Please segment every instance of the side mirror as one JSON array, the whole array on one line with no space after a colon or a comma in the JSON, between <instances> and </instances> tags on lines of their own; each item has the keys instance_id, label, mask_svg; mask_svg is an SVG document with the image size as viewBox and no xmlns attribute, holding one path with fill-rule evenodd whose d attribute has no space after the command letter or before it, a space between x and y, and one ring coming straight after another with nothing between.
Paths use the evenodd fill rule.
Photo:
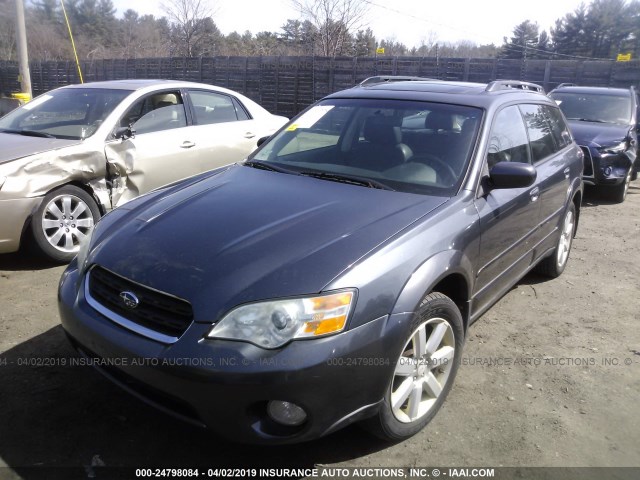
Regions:
<instances>
[{"instance_id":1,"label":"side mirror","mask_svg":"<svg viewBox=\"0 0 640 480\"><path fill-rule=\"evenodd\" d=\"M257 142L257 147L259 147L264 143L271 137L269 136L264 136L266 137L261 137Z\"/></svg>"},{"instance_id":2,"label":"side mirror","mask_svg":"<svg viewBox=\"0 0 640 480\"><path fill-rule=\"evenodd\" d=\"M113 135L115 139L118 139L125 140L129 138L134 138L136 133L132 126L131 125L127 127L120 127L116 129L115 130Z\"/></svg>"},{"instance_id":3,"label":"side mirror","mask_svg":"<svg viewBox=\"0 0 640 480\"><path fill-rule=\"evenodd\" d=\"M532 165L518 162L499 162L493 166L489 173L491 187L495 189L523 188L531 186L535 181L537 177L537 171Z\"/></svg>"}]
</instances>

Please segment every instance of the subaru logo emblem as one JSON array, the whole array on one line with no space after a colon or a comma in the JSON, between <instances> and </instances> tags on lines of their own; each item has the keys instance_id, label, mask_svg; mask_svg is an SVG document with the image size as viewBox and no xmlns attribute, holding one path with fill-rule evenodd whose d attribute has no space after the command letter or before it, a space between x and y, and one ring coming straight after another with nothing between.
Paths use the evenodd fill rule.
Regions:
<instances>
[{"instance_id":1,"label":"subaru logo emblem","mask_svg":"<svg viewBox=\"0 0 640 480\"><path fill-rule=\"evenodd\" d=\"M139 306L140 302L137 296L133 292L127 291L122 291L119 295L124 305L129 309L133 310Z\"/></svg>"}]
</instances>

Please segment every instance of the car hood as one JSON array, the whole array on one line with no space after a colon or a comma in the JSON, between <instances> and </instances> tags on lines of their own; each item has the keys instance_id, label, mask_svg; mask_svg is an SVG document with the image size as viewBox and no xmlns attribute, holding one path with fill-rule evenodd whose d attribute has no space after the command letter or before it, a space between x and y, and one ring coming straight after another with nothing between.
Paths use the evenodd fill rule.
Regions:
<instances>
[{"instance_id":1,"label":"car hood","mask_svg":"<svg viewBox=\"0 0 640 480\"><path fill-rule=\"evenodd\" d=\"M235 165L225 171L184 187L174 187L160 196L152 195L145 201L138 201L133 209L117 209L104 232L96 240L88 260L138 283L186 299L192 303L197 321L211 322L236 305L257 300L318 293L333 279L387 239L449 199L374 189Z\"/></svg>"},{"instance_id":2,"label":"car hood","mask_svg":"<svg viewBox=\"0 0 640 480\"><path fill-rule=\"evenodd\" d=\"M2 148L0 152L0 164L6 163L15 160L31 155L45 152L47 151L81 143L79 140L73 140L49 138L44 138L28 136L17 134L13 134L0 132L0 144Z\"/></svg>"},{"instance_id":3,"label":"car hood","mask_svg":"<svg viewBox=\"0 0 640 480\"><path fill-rule=\"evenodd\" d=\"M579 121L569 121L569 125L577 144L582 145L588 145L595 144L598 146L607 146L621 141L627 137L630 127L627 125L598 123Z\"/></svg>"}]
</instances>

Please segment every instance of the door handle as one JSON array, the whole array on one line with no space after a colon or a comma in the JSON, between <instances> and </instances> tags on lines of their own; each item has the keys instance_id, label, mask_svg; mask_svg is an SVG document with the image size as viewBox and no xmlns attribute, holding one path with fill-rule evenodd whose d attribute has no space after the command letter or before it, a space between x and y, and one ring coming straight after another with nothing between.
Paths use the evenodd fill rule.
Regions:
<instances>
[{"instance_id":1,"label":"door handle","mask_svg":"<svg viewBox=\"0 0 640 480\"><path fill-rule=\"evenodd\" d=\"M530 191L530 194L531 202L535 202L538 200L540 193L539 189L540 188L536 187Z\"/></svg>"},{"instance_id":2,"label":"door handle","mask_svg":"<svg viewBox=\"0 0 640 480\"><path fill-rule=\"evenodd\" d=\"M568 167L567 166L564 170L564 172L565 178L569 178L570 174L570 168Z\"/></svg>"},{"instance_id":3,"label":"door handle","mask_svg":"<svg viewBox=\"0 0 640 480\"><path fill-rule=\"evenodd\" d=\"M191 148L195 146L195 143L191 141L185 141L179 146L182 148Z\"/></svg>"},{"instance_id":4,"label":"door handle","mask_svg":"<svg viewBox=\"0 0 640 480\"><path fill-rule=\"evenodd\" d=\"M245 138L250 139L255 137L255 134L252 132L246 132L244 135Z\"/></svg>"}]
</instances>

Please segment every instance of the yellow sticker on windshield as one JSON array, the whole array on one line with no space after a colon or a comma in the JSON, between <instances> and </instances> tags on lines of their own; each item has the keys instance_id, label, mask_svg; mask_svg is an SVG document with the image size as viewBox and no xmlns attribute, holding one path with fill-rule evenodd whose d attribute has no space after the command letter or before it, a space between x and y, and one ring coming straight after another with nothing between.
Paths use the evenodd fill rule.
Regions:
<instances>
[{"instance_id":1,"label":"yellow sticker on windshield","mask_svg":"<svg viewBox=\"0 0 640 480\"><path fill-rule=\"evenodd\" d=\"M293 124L291 125L285 130L290 131L295 131L298 127L298 125L297 124Z\"/></svg>"}]
</instances>

